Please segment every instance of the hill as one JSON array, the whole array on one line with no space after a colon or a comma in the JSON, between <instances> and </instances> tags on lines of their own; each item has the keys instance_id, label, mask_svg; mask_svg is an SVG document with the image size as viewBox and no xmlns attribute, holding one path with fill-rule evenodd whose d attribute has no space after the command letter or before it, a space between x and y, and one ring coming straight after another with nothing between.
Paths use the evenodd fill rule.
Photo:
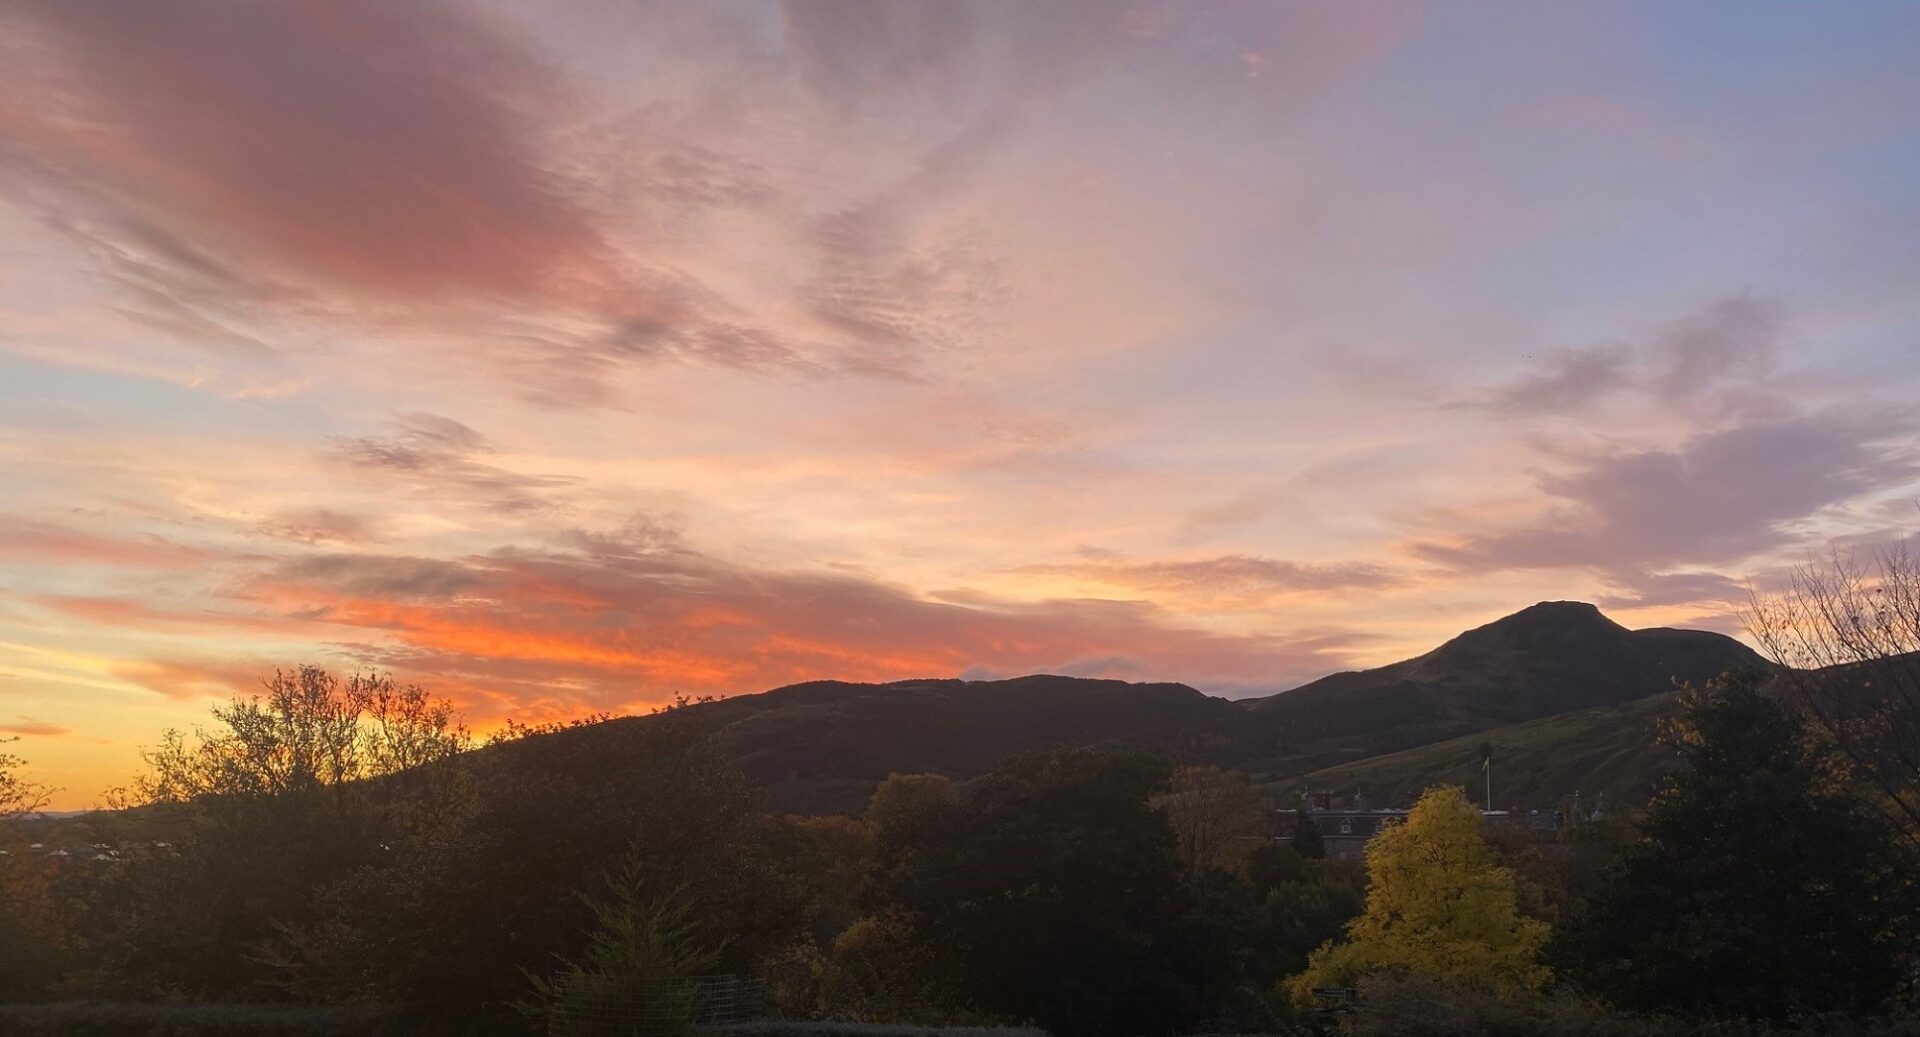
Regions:
<instances>
[{"instance_id":1,"label":"hill","mask_svg":"<svg viewBox=\"0 0 1920 1037\"><path fill-rule=\"evenodd\" d=\"M687 707L714 727L719 746L757 784L766 789L774 809L796 812L859 812L878 783L893 772L928 772L963 780L987 772L1009 756L1061 748L1121 744L1153 748L1186 760L1219 756L1239 711L1232 703L1175 683L1140 683L1042 675L996 681L933 679L874 684L818 681ZM608 721L612 724L647 723L648 717Z\"/></svg>"},{"instance_id":2,"label":"hill","mask_svg":"<svg viewBox=\"0 0 1920 1037\"><path fill-rule=\"evenodd\" d=\"M1289 794L1303 787L1345 794L1364 793L1372 803L1405 805L1431 786L1446 784L1464 785L1478 801L1484 787L1479 750L1483 742L1494 745L1493 798L1497 807L1551 809L1576 792L1589 804L1600 794L1609 803L1631 808L1644 805L1673 756L1656 742L1655 725L1678 710L1675 693L1670 692L1621 705L1552 716L1324 769L1274 784L1273 792Z\"/></svg>"},{"instance_id":3,"label":"hill","mask_svg":"<svg viewBox=\"0 0 1920 1037\"><path fill-rule=\"evenodd\" d=\"M1767 667L1762 657L1734 639L1713 632L1662 628L1630 630L1605 617L1591 603L1546 601L1459 635L1425 655L1372 670L1335 674L1299 688L1244 704L1277 740L1259 768L1278 775L1300 775L1344 763L1569 712L1619 706L1669 691L1676 681L1700 683L1734 666Z\"/></svg>"},{"instance_id":4,"label":"hill","mask_svg":"<svg viewBox=\"0 0 1920 1037\"><path fill-rule=\"evenodd\" d=\"M817 681L685 707L710 727L723 752L768 793L773 809L804 813L857 812L889 772L932 772L963 780L988 772L1008 756L1068 747L1133 745L1161 751L1183 762L1218 764L1286 782L1333 766L1571 712L1618 707L1669 691L1675 679L1701 682L1737 664L1761 665L1758 656L1733 639L1709 632L1666 629L1628 631L1583 603L1549 601L1460 635L1426 655L1372 670L1337 674L1273 697L1236 703L1175 683L1138 683L1042 675L995 681L928 679L875 684ZM594 725L613 736L654 719L631 716ZM1327 776L1320 786L1343 788L1363 779L1356 774ZM1420 768L1443 767L1444 754L1421 758ZM1389 768L1377 779L1391 786L1401 771Z\"/></svg>"}]
</instances>

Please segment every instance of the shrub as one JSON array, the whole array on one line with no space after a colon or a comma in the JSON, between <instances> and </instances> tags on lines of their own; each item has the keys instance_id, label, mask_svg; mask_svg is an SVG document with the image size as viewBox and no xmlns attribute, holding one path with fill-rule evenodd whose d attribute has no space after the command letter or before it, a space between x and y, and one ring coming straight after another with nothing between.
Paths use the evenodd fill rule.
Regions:
<instances>
[{"instance_id":1,"label":"shrub","mask_svg":"<svg viewBox=\"0 0 1920 1037\"><path fill-rule=\"evenodd\" d=\"M1808 1017L1785 1023L1740 1019L1712 1021L1621 1013L1572 995L1526 995L1504 999L1466 984L1405 973L1379 973L1361 980L1356 1010L1345 1018L1349 1037L1920 1037L1920 1019L1887 1018Z\"/></svg>"},{"instance_id":2,"label":"shrub","mask_svg":"<svg viewBox=\"0 0 1920 1037\"><path fill-rule=\"evenodd\" d=\"M912 1025L827 1021L770 1021L713 1028L708 1032L720 1037L1048 1037L1045 1031L1022 1027L931 1027Z\"/></svg>"}]
</instances>

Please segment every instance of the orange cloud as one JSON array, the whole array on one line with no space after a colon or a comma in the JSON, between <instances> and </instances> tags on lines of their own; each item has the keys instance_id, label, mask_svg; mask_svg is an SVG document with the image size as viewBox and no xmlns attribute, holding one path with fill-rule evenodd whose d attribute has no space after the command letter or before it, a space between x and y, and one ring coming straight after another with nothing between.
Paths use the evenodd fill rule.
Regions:
<instances>
[{"instance_id":1,"label":"orange cloud","mask_svg":"<svg viewBox=\"0 0 1920 1037\"><path fill-rule=\"evenodd\" d=\"M431 682L450 680L486 688L503 701L539 701L562 688L584 707L607 708L680 690L728 695L824 677L861 680L1045 670L1088 675L1184 679L1205 686L1278 689L1337 666L1353 639L1330 633L1289 638L1211 633L1174 625L1155 607L1141 603L1089 600L936 602L869 580L839 575L744 569L677 547L624 547L607 538L586 538L580 551L506 549L454 562L336 554L299 559L257 579L245 592L254 600L322 622L366 632L345 648L357 659Z\"/></svg>"}]
</instances>

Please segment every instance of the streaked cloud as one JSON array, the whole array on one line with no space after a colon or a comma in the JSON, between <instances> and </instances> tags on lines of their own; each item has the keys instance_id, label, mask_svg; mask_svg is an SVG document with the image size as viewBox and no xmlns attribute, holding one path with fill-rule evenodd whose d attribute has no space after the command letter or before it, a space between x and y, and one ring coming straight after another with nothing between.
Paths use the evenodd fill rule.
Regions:
<instances>
[{"instance_id":1,"label":"streaked cloud","mask_svg":"<svg viewBox=\"0 0 1920 1037\"><path fill-rule=\"evenodd\" d=\"M0 734L16 736L41 737L58 737L71 734L73 730L62 726L20 715L15 721L8 723L0 723Z\"/></svg>"},{"instance_id":2,"label":"streaked cloud","mask_svg":"<svg viewBox=\"0 0 1920 1037\"><path fill-rule=\"evenodd\" d=\"M1803 533L1792 524L1815 519L1822 510L1875 491L1902 487L1920 476L1920 458L1914 451L1915 418L1908 410L1861 413L1832 412L1761 422L1693 436L1672 450L1623 450L1572 457L1566 469L1540 474L1536 485L1551 503L1534 523L1415 546L1419 556L1465 570L1589 567L1608 569L1641 565L1725 564L1800 541Z\"/></svg>"},{"instance_id":3,"label":"streaked cloud","mask_svg":"<svg viewBox=\"0 0 1920 1037\"><path fill-rule=\"evenodd\" d=\"M1085 551L1077 561L1026 566L1024 572L1067 576L1143 592L1166 592L1230 598L1257 599L1293 592L1379 588L1393 584L1402 578L1386 566L1369 562L1300 562L1237 554L1194 559L1152 561L1131 559L1099 551Z\"/></svg>"}]
</instances>

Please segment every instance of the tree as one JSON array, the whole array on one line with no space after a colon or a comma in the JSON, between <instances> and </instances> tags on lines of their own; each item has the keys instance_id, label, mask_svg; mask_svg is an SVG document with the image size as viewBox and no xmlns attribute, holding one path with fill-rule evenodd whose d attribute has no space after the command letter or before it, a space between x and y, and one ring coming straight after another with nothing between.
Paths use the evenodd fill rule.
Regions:
<instances>
[{"instance_id":1,"label":"tree","mask_svg":"<svg viewBox=\"0 0 1920 1037\"><path fill-rule=\"evenodd\" d=\"M29 839L20 823L45 805L51 790L27 778L22 771L27 761L11 753L0 751L0 852L0 923L0 1000L45 996L56 979L57 967L71 948L66 932L70 906L55 885L57 877L48 860L28 852ZM15 742L17 738L0 739L0 747Z\"/></svg>"},{"instance_id":2,"label":"tree","mask_svg":"<svg viewBox=\"0 0 1920 1037\"><path fill-rule=\"evenodd\" d=\"M585 901L595 921L581 962L562 958L560 971L551 977L530 976L534 990L518 1007L524 1016L540 1024L550 1037L623 1037L640 1033L670 1037L692 1032L699 1008L695 977L712 969L720 961L720 948L702 942L695 918L695 903L682 888L650 896L643 869L630 867L609 882L610 896Z\"/></svg>"},{"instance_id":3,"label":"tree","mask_svg":"<svg viewBox=\"0 0 1920 1037\"><path fill-rule=\"evenodd\" d=\"M410 826L389 833L385 851L312 887L312 915L278 930L272 945L277 978L304 998L368 1000L410 1006L443 1020L477 1024L525 991L524 972L547 970L556 956L581 961L583 935L599 923L575 891L609 873L638 875L647 890L682 890L701 906L690 918L700 945L721 948L717 972L739 972L801 938L806 930L805 885L774 855L779 833L763 824L761 796L715 746L699 710L672 710L659 715L530 729L470 755L471 797L436 825Z\"/></svg>"},{"instance_id":4,"label":"tree","mask_svg":"<svg viewBox=\"0 0 1920 1037\"><path fill-rule=\"evenodd\" d=\"M1312 952L1340 935L1365 906L1364 878L1356 862L1310 860L1305 876L1280 883L1266 892L1264 904L1265 924L1261 933L1261 955L1269 964L1268 975L1275 978L1294 975L1306 968Z\"/></svg>"},{"instance_id":5,"label":"tree","mask_svg":"<svg viewBox=\"0 0 1920 1037\"><path fill-rule=\"evenodd\" d=\"M946 807L955 802L955 790L951 780L938 774L894 774L889 775L876 789L863 816L869 827L876 830L902 826L931 811Z\"/></svg>"},{"instance_id":6,"label":"tree","mask_svg":"<svg viewBox=\"0 0 1920 1037\"><path fill-rule=\"evenodd\" d=\"M136 779L132 792L136 802L233 808L268 797L310 794L326 789L339 790L354 781L394 776L449 759L471 747L471 739L449 703L434 700L419 686L398 686L385 674L351 675L343 682L319 667L301 666L291 671L278 670L264 682L265 694L236 699L211 711L224 730L197 729L193 745L178 731L166 731L159 747L144 754L149 770Z\"/></svg>"},{"instance_id":7,"label":"tree","mask_svg":"<svg viewBox=\"0 0 1920 1037\"><path fill-rule=\"evenodd\" d=\"M864 1022L939 1025L963 1015L952 982L938 968L938 956L914 931L906 920L892 913L860 918L835 938L820 974L820 1005L831 1018Z\"/></svg>"},{"instance_id":8,"label":"tree","mask_svg":"<svg viewBox=\"0 0 1920 1037\"><path fill-rule=\"evenodd\" d=\"M138 991L171 994L263 996L286 982L280 934L321 925L321 887L390 861L403 834L437 833L466 806L471 789L460 763L472 741L449 704L373 673L340 679L317 667L303 666L265 679L263 692L213 709L216 727L167 732L127 794L130 804L175 833L173 851L148 853L123 867L112 894L120 919L108 942L111 965Z\"/></svg>"},{"instance_id":9,"label":"tree","mask_svg":"<svg viewBox=\"0 0 1920 1037\"><path fill-rule=\"evenodd\" d=\"M1298 813L1291 839L1292 848L1302 857L1308 859L1322 859L1326 856L1324 840L1317 826L1304 810Z\"/></svg>"},{"instance_id":10,"label":"tree","mask_svg":"<svg viewBox=\"0 0 1920 1037\"><path fill-rule=\"evenodd\" d=\"M22 772L27 761L8 752L0 751L0 826L11 826L23 817L37 810L46 804L50 791L44 786L27 779ZM18 741L17 737L0 739L0 746Z\"/></svg>"},{"instance_id":11,"label":"tree","mask_svg":"<svg viewBox=\"0 0 1920 1037\"><path fill-rule=\"evenodd\" d=\"M1682 715L1661 734L1682 762L1646 812L1640 843L1626 850L1592 898L1565 925L1555 949L1587 985L1625 1007L1692 1014L1783 1018L1800 1012L1868 1009L1893 991L1901 978L1902 933L1910 932L1911 882L1888 828L1827 782L1798 715L1760 694L1760 674L1735 673L1681 694Z\"/></svg>"},{"instance_id":12,"label":"tree","mask_svg":"<svg viewBox=\"0 0 1920 1037\"><path fill-rule=\"evenodd\" d=\"M1920 843L1920 562L1904 542L1875 552L1867 563L1835 549L1826 560L1797 567L1780 593L1753 595L1745 616L1750 633L1782 671L1781 676L1815 727L1852 766L1863 787L1874 793L1866 801L1901 827L1910 842Z\"/></svg>"},{"instance_id":13,"label":"tree","mask_svg":"<svg viewBox=\"0 0 1920 1037\"><path fill-rule=\"evenodd\" d=\"M1463 788L1449 786L1430 789L1417 801L1405 822L1385 829L1370 840L1365 851L1369 885L1364 912L1348 925L1346 943L1326 943L1311 955L1306 970L1291 981L1290 990L1297 1003L1308 1003L1314 987L1351 985L1361 976L1384 970L1400 970L1459 982L1504 994L1540 989L1550 977L1538 955L1548 936L1547 924L1519 914L1513 874L1497 864L1482 835L1482 814L1465 799Z\"/></svg>"},{"instance_id":14,"label":"tree","mask_svg":"<svg viewBox=\"0 0 1920 1037\"><path fill-rule=\"evenodd\" d=\"M921 945L935 950L946 974L955 977L973 1005L990 1016L1033 1020L1061 1037L1097 1034L1166 1032L1192 1020L1198 1009L1192 979L1181 974L1172 937L1182 920L1182 870L1167 818L1148 803L1165 786L1171 767L1144 753L1077 750L1015 760L982 780L956 804L933 811L937 822L878 832L875 902L899 911Z\"/></svg>"},{"instance_id":15,"label":"tree","mask_svg":"<svg viewBox=\"0 0 1920 1037\"><path fill-rule=\"evenodd\" d=\"M1215 766L1178 768L1173 772L1168 791L1154 798L1153 804L1166 814L1174 830L1179 854L1191 872L1196 873L1210 868L1226 870L1243 861L1265 831L1265 817L1259 796L1245 774L1224 771Z\"/></svg>"}]
</instances>

